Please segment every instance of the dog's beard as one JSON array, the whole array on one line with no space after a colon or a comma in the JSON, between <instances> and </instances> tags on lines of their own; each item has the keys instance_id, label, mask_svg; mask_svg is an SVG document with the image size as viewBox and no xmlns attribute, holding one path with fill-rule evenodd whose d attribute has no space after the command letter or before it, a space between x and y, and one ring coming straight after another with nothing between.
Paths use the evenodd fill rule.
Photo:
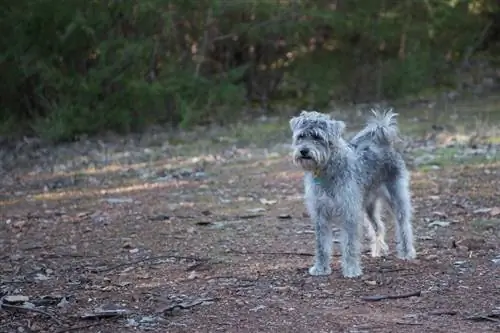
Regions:
<instances>
[{"instance_id":1,"label":"dog's beard","mask_svg":"<svg viewBox=\"0 0 500 333\"><path fill-rule=\"evenodd\" d=\"M294 149L293 158L294 163L306 171L315 171L326 163L327 157L327 153L323 151L320 151L316 149L310 149L308 157L302 156L300 152L300 147L296 147L298 148Z\"/></svg>"}]
</instances>

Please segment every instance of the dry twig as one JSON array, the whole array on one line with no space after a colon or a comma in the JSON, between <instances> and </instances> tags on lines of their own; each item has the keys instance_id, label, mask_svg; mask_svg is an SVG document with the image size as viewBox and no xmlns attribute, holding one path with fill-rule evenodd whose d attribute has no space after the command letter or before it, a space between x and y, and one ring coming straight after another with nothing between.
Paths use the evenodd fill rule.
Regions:
<instances>
[{"instance_id":1,"label":"dry twig","mask_svg":"<svg viewBox=\"0 0 500 333\"><path fill-rule=\"evenodd\" d=\"M0 308L23 311L29 312L33 312L41 314L51 319L55 322L60 325L62 325L62 322L57 318L53 315L45 311L32 307L13 305L7 304L3 302L3 299L0 303Z\"/></svg>"},{"instance_id":2,"label":"dry twig","mask_svg":"<svg viewBox=\"0 0 500 333\"><path fill-rule=\"evenodd\" d=\"M236 254L247 255L272 255L293 256L303 256L312 257L315 255L310 253L304 252L272 252L258 251L260 252L246 251L247 252L232 249L229 251Z\"/></svg>"},{"instance_id":3,"label":"dry twig","mask_svg":"<svg viewBox=\"0 0 500 333\"><path fill-rule=\"evenodd\" d=\"M121 263L110 267L99 269L95 269L91 272L98 273L102 273L111 271L122 267L129 266L133 266L141 263L165 259L190 260L195 261L208 261L208 258L201 258L189 256L167 255L159 255L161 256L156 256L144 258L133 261Z\"/></svg>"},{"instance_id":4,"label":"dry twig","mask_svg":"<svg viewBox=\"0 0 500 333\"><path fill-rule=\"evenodd\" d=\"M365 296L361 298L365 301L373 301L371 302L380 301L386 299L399 299L413 297L417 297L421 296L421 291L415 291L417 292L405 293L407 294L393 295L381 295Z\"/></svg>"},{"instance_id":5,"label":"dry twig","mask_svg":"<svg viewBox=\"0 0 500 333\"><path fill-rule=\"evenodd\" d=\"M467 320L478 321L488 321L493 322L500 323L500 313L492 313L488 314L477 314L470 316L466 318Z\"/></svg>"},{"instance_id":6,"label":"dry twig","mask_svg":"<svg viewBox=\"0 0 500 333\"><path fill-rule=\"evenodd\" d=\"M190 302L182 302L180 303L176 302L167 306L160 308L157 312L159 313L172 312L176 310L183 310L191 308L201 304L205 302L213 302L218 300L218 298L199 298L201 299L196 299Z\"/></svg>"}]
</instances>

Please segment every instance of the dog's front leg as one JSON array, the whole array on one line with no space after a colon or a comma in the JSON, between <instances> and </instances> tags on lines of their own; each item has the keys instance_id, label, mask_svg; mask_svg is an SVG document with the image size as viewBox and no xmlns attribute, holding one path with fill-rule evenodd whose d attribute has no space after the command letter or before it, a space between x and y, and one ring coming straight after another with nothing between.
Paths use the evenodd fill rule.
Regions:
<instances>
[{"instance_id":1,"label":"dog's front leg","mask_svg":"<svg viewBox=\"0 0 500 333\"><path fill-rule=\"evenodd\" d=\"M315 226L316 246L315 257L315 261L314 265L309 270L309 274L314 276L327 275L331 274L331 269L330 264L332 252L333 240L333 234L332 223L322 216L318 215L313 217L313 221Z\"/></svg>"},{"instance_id":2,"label":"dog's front leg","mask_svg":"<svg viewBox=\"0 0 500 333\"><path fill-rule=\"evenodd\" d=\"M363 215L359 213L361 209L356 209L345 209L340 217L342 220L341 245L342 265L342 272L344 277L352 278L362 275L362 270L360 261L361 257L361 244L360 240L361 236L361 224L360 222L363 217Z\"/></svg>"}]
</instances>

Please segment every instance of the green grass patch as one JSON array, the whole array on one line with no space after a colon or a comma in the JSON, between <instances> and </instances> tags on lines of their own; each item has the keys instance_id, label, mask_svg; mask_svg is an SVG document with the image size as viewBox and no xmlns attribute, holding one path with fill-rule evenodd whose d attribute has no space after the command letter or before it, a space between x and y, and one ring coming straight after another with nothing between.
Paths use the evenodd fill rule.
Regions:
<instances>
[{"instance_id":1,"label":"green grass patch","mask_svg":"<svg viewBox=\"0 0 500 333\"><path fill-rule=\"evenodd\" d=\"M430 152L423 150L415 150L412 155L417 162L419 170L424 172L434 170L437 168L443 168L448 166L465 165L488 164L497 162L500 158L500 154L497 153L493 154L484 154L480 153L476 154L471 153L469 154L465 153L467 148L459 147L442 147Z\"/></svg>"}]
</instances>

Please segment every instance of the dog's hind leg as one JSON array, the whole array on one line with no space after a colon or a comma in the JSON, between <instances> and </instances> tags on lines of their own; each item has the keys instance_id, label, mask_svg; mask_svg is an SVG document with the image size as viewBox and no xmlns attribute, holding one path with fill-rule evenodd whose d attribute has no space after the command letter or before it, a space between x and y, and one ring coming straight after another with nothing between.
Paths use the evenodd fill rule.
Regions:
<instances>
[{"instance_id":1,"label":"dog's hind leg","mask_svg":"<svg viewBox=\"0 0 500 333\"><path fill-rule=\"evenodd\" d=\"M378 257L386 255L388 252L388 246L385 241L385 225L381 218L382 203L380 198L376 198L367 205L366 212L370 225L372 225L374 236L371 240L371 257Z\"/></svg>"},{"instance_id":2,"label":"dog's hind leg","mask_svg":"<svg viewBox=\"0 0 500 333\"><path fill-rule=\"evenodd\" d=\"M387 189L388 203L393 213L396 225L397 254L399 258L408 260L416 258L416 252L414 248L413 230L411 220L412 216L411 197L409 187L409 175L405 172L400 176L385 184Z\"/></svg>"}]
</instances>

